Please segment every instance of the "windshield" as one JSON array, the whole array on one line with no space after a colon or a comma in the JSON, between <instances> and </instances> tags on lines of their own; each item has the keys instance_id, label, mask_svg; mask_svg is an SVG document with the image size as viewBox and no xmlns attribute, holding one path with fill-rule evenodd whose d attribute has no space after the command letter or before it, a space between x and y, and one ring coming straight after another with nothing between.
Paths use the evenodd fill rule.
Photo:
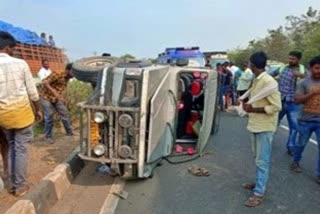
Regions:
<instances>
[{"instance_id":1,"label":"windshield","mask_svg":"<svg viewBox=\"0 0 320 214\"><path fill-rule=\"evenodd\" d=\"M188 66L193 67L205 67L206 62L204 58L202 57L197 57L195 58L189 58L189 62Z\"/></svg>"}]
</instances>

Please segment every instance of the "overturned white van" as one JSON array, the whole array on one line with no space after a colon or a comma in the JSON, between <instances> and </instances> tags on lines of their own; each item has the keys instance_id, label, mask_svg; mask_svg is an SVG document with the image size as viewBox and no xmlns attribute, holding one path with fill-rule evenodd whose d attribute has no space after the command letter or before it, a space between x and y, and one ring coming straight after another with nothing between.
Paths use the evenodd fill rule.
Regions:
<instances>
[{"instance_id":1,"label":"overturned white van","mask_svg":"<svg viewBox=\"0 0 320 214\"><path fill-rule=\"evenodd\" d=\"M194 154L202 151L207 143L211 134L216 110L218 77L217 72L209 68L197 68L177 66L154 65L148 62L134 61L129 63L117 63L107 67L100 73L95 91L87 102L79 104L81 108L81 121L80 138L81 149L79 156L84 160L100 162L109 165L114 172L125 178L148 178L157 164L164 158L176 153L175 146L179 145L183 148L193 148ZM186 154L183 150L178 154Z\"/></svg>"}]
</instances>

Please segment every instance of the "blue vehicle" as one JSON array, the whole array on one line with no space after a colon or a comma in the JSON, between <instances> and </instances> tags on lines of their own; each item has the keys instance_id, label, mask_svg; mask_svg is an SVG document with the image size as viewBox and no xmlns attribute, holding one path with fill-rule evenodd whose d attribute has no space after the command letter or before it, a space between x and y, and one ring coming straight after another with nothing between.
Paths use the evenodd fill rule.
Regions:
<instances>
[{"instance_id":1,"label":"blue vehicle","mask_svg":"<svg viewBox=\"0 0 320 214\"><path fill-rule=\"evenodd\" d=\"M193 47L187 48L179 47L177 48L166 48L165 52L160 54L159 55L157 59L157 63L166 65L170 64L175 65L178 59L188 59L188 65L186 66L193 67L205 67L206 61L205 55L199 50L199 47Z\"/></svg>"}]
</instances>

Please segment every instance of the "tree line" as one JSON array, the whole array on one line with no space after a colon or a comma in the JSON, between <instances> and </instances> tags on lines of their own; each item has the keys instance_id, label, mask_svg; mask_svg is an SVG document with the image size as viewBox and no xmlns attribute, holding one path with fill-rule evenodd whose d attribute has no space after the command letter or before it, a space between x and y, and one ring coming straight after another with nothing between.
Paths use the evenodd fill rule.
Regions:
<instances>
[{"instance_id":1,"label":"tree line","mask_svg":"<svg viewBox=\"0 0 320 214\"><path fill-rule=\"evenodd\" d=\"M280 26L276 29L268 30L268 34L265 38L259 39L251 40L246 48L238 48L233 50L228 53L229 59L240 66L245 62L247 62L251 54L257 51L261 51L262 50L266 52L270 60L272 60L287 63L288 53L293 50L297 50L303 52L303 56L302 63L306 65L312 57L320 55L320 11L309 7L306 13L299 16L292 15L285 17L286 23L284 26Z\"/></svg>"}]
</instances>

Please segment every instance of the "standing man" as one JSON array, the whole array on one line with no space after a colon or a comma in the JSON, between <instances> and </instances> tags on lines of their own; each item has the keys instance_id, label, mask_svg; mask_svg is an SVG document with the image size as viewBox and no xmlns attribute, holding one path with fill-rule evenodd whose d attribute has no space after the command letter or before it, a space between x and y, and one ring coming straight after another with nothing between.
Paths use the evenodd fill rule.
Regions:
<instances>
[{"instance_id":1,"label":"standing man","mask_svg":"<svg viewBox=\"0 0 320 214\"><path fill-rule=\"evenodd\" d=\"M252 82L253 76L252 72L248 66L248 64L247 62L243 64L243 68L244 72L241 75L238 82L237 91L239 95L240 96L241 96L247 92L247 91L250 87Z\"/></svg>"},{"instance_id":2,"label":"standing man","mask_svg":"<svg viewBox=\"0 0 320 214\"><path fill-rule=\"evenodd\" d=\"M48 59L43 59L42 62L42 67L39 71L37 75L38 75L38 77L41 81L48 77L52 72L50 68L49 62Z\"/></svg>"},{"instance_id":3,"label":"standing man","mask_svg":"<svg viewBox=\"0 0 320 214\"><path fill-rule=\"evenodd\" d=\"M55 42L52 35L49 36L49 41L48 42L49 46L55 47Z\"/></svg>"},{"instance_id":4,"label":"standing man","mask_svg":"<svg viewBox=\"0 0 320 214\"><path fill-rule=\"evenodd\" d=\"M253 190L253 195L245 203L246 206L253 207L260 205L263 199L266 189L269 176L270 162L270 158L271 154L273 137L277 127L278 113L281 109L281 102L280 93L276 90L267 96L251 104L253 105L244 103L243 108L248 114L249 118L247 127L253 138L252 145L255 158L256 168L256 179L255 183L244 184L244 188ZM250 66L256 78L253 81L249 98L250 98L260 93L263 89L268 88L272 85L277 84L273 78L265 72L265 68L267 60L267 55L263 52L257 52L250 57Z\"/></svg>"},{"instance_id":5,"label":"standing man","mask_svg":"<svg viewBox=\"0 0 320 214\"><path fill-rule=\"evenodd\" d=\"M67 86L68 81L73 77L72 68L72 64L67 64L65 72L60 73L56 72L51 73L47 78L43 80L43 86L40 91L41 101L41 105L44 112L45 130L45 136L48 143L54 143L52 132L53 125L54 121L53 118L55 111L59 114L65 129L67 135L72 136L74 135L68 111L65 105L66 102L63 96L63 94Z\"/></svg>"},{"instance_id":6,"label":"standing man","mask_svg":"<svg viewBox=\"0 0 320 214\"><path fill-rule=\"evenodd\" d=\"M29 100L31 100L35 108L36 115L38 120L42 120L42 113L39 106L39 96L29 68L26 62L23 60L11 57L16 43L15 39L9 34L5 32L0 32L0 127L2 127L10 146L10 179L12 186L11 190L9 192L19 197L25 194L29 189L29 188L26 182L27 160L27 146L33 137L32 124L34 123L35 117Z\"/></svg>"},{"instance_id":7,"label":"standing man","mask_svg":"<svg viewBox=\"0 0 320 214\"><path fill-rule=\"evenodd\" d=\"M43 33L41 33L41 40L43 44L44 45L48 45L47 38L46 39L46 35L43 31Z\"/></svg>"},{"instance_id":8,"label":"standing man","mask_svg":"<svg viewBox=\"0 0 320 214\"><path fill-rule=\"evenodd\" d=\"M300 112L299 105L294 103L294 98L296 89L297 81L305 76L305 70L304 66L299 63L302 57L302 53L297 51L289 52L289 64L282 67L279 70L277 78L279 79L279 90L281 94L282 104L283 107L279 115L279 125L284 116L288 117L287 118L289 127L289 134L287 142L287 150L288 154L292 156L297 139L298 127L298 119Z\"/></svg>"},{"instance_id":9,"label":"standing man","mask_svg":"<svg viewBox=\"0 0 320 214\"><path fill-rule=\"evenodd\" d=\"M231 105L232 95L232 72L228 69L229 67L229 62L224 62L222 66L222 70L224 81L222 87L223 96L226 98L225 99L224 105L222 109L222 110L225 109L229 109L227 108ZM223 102L223 98L222 96L222 104Z\"/></svg>"},{"instance_id":10,"label":"standing man","mask_svg":"<svg viewBox=\"0 0 320 214\"><path fill-rule=\"evenodd\" d=\"M318 147L318 152L319 156L318 159L317 174L317 178L316 182L320 185L320 56L314 58L310 61L311 77L308 77L301 82L298 86L295 98L295 102L300 104L304 104L301 116L299 120L299 136L298 140L296 144L294 156L294 161L291 166L291 171L298 173L302 172L301 168L299 164L305 147L309 141L312 133L315 133L317 139Z\"/></svg>"}]
</instances>

